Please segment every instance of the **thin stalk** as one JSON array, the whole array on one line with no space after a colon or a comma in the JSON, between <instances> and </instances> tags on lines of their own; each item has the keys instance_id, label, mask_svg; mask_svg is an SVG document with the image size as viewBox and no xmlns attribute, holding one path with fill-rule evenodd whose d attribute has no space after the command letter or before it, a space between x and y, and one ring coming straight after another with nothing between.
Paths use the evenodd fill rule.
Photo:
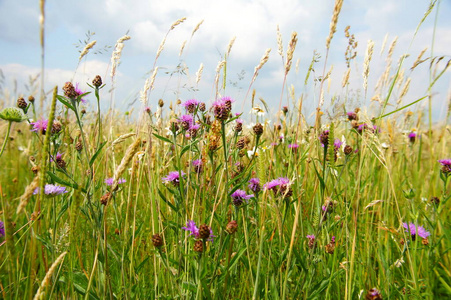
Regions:
<instances>
[{"instance_id":1,"label":"thin stalk","mask_svg":"<svg viewBox=\"0 0 451 300\"><path fill-rule=\"evenodd\" d=\"M4 151L5 147L7 143L8 138L9 138L11 126L12 126L12 121L9 121L8 124L7 132L3 143L2 146L0 153L0 157L1 157Z\"/></svg>"}]
</instances>

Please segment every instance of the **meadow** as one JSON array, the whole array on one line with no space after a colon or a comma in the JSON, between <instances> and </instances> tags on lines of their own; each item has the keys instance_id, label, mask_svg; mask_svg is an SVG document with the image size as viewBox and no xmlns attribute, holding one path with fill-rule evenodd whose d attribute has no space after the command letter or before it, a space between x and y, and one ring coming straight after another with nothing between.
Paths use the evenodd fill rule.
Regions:
<instances>
[{"instance_id":1,"label":"meadow","mask_svg":"<svg viewBox=\"0 0 451 300\"><path fill-rule=\"evenodd\" d=\"M419 53L413 65L403 65L403 56L394 67L390 63L376 87L366 85L374 44L368 43L363 70L364 93L378 92L376 116L350 102L351 94L334 104L336 114L330 116L321 96L327 85L327 53L335 33L341 6L337 0L327 39L323 73L320 78L308 68L305 79L318 82L315 118L309 122L303 113L304 97L296 94L285 81L277 114L270 116L266 101L257 98L252 86L268 59L268 50L256 67L246 97L253 107L250 121L242 114L242 100L224 95L227 57L217 65L215 81L211 83L216 95L215 99L157 99L149 96L157 73L155 67L141 93L142 110L132 120L127 114L113 109L102 111L100 103L109 101L105 79L93 73L90 83L80 85L64 80L48 94L22 95L14 106L8 107L11 99L1 98L0 125L2 170L0 174L0 297L4 299L361 299L451 299L451 225L450 221L451 129L447 122L451 113L450 101L444 122L433 122L431 115L434 85L449 68L449 57L428 57L426 52ZM429 64L429 89L410 103L400 104L409 87L410 80L403 76L405 68L413 72L421 64ZM291 70L298 35L294 31L284 52L281 37L279 47L285 78ZM126 40L125 36L118 40L112 55L111 74L113 78ZM353 60L354 37L347 33L350 43L345 58ZM88 43L80 55L80 61L94 45ZM349 80L349 70L343 76L344 92ZM387 61L391 61L394 42L388 48ZM97 104L97 109L86 110L87 101ZM171 25L171 30L183 23L181 19ZM200 69L194 79L198 82L202 73ZM416 105L429 102L424 110Z\"/></svg>"}]
</instances>

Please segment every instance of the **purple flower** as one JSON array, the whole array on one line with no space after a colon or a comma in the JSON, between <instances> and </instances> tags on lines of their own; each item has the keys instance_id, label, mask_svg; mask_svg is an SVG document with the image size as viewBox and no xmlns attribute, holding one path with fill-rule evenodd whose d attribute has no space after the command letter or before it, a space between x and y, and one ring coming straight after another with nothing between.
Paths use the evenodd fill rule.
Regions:
<instances>
[{"instance_id":1,"label":"purple flower","mask_svg":"<svg viewBox=\"0 0 451 300\"><path fill-rule=\"evenodd\" d=\"M335 151L336 150L340 149L340 148L343 144L343 142L339 139L335 139L334 144Z\"/></svg>"},{"instance_id":2,"label":"purple flower","mask_svg":"<svg viewBox=\"0 0 451 300\"><path fill-rule=\"evenodd\" d=\"M45 134L47 130L48 124L48 120L46 119L42 119L40 120L35 121L37 122L32 122L29 124L33 125L33 128L30 130L37 133L41 132L39 133Z\"/></svg>"},{"instance_id":3,"label":"purple flower","mask_svg":"<svg viewBox=\"0 0 451 300\"><path fill-rule=\"evenodd\" d=\"M348 112L346 113L349 121L356 120L357 120L357 114L354 112Z\"/></svg>"},{"instance_id":4,"label":"purple flower","mask_svg":"<svg viewBox=\"0 0 451 300\"><path fill-rule=\"evenodd\" d=\"M362 134L364 130L368 128L368 125L365 123L361 124L360 124L357 129L357 131L361 134Z\"/></svg>"},{"instance_id":5,"label":"purple flower","mask_svg":"<svg viewBox=\"0 0 451 300\"><path fill-rule=\"evenodd\" d=\"M50 184L46 184L44 189L44 193L47 195L51 197L63 194L68 192L66 189L66 187ZM33 193L35 195L39 193L39 188L36 188Z\"/></svg>"},{"instance_id":6,"label":"purple flower","mask_svg":"<svg viewBox=\"0 0 451 300\"><path fill-rule=\"evenodd\" d=\"M261 192L259 191L261 190L259 178L251 178L249 181L249 183L248 188L255 193Z\"/></svg>"},{"instance_id":7,"label":"purple flower","mask_svg":"<svg viewBox=\"0 0 451 300\"><path fill-rule=\"evenodd\" d=\"M233 204L237 207L241 206L245 199L247 203L248 202L247 200L255 196L253 194L249 195L246 195L246 192L243 190L237 189L233 194L232 192L231 196L233 200Z\"/></svg>"},{"instance_id":8,"label":"purple flower","mask_svg":"<svg viewBox=\"0 0 451 300\"><path fill-rule=\"evenodd\" d=\"M319 139L322 145L322 147L327 147L329 143L329 130L326 130L324 131L320 134Z\"/></svg>"},{"instance_id":9,"label":"purple flower","mask_svg":"<svg viewBox=\"0 0 451 300\"><path fill-rule=\"evenodd\" d=\"M181 105L185 107L186 110L190 113L194 113L196 109L200 103L198 100L194 99L190 99L181 104Z\"/></svg>"},{"instance_id":10,"label":"purple flower","mask_svg":"<svg viewBox=\"0 0 451 300\"><path fill-rule=\"evenodd\" d=\"M179 171L171 171L167 176L162 178L163 182L167 184L168 183L170 183L174 185L174 186L178 186L180 179L180 174L181 174L183 178L186 175L182 170L179 174Z\"/></svg>"},{"instance_id":11,"label":"purple flower","mask_svg":"<svg viewBox=\"0 0 451 300\"><path fill-rule=\"evenodd\" d=\"M443 174L447 175L451 174L451 159L442 159L437 161L442 165L442 169L440 170L444 173Z\"/></svg>"},{"instance_id":12,"label":"purple flower","mask_svg":"<svg viewBox=\"0 0 451 300\"><path fill-rule=\"evenodd\" d=\"M113 178L108 178L104 181L108 186L112 186L113 182ZM121 184L126 182L127 181L123 178L119 178L121 179L118 179L118 184Z\"/></svg>"},{"instance_id":13,"label":"purple flower","mask_svg":"<svg viewBox=\"0 0 451 300\"><path fill-rule=\"evenodd\" d=\"M244 121L241 119L236 119L236 123L241 124L243 124Z\"/></svg>"},{"instance_id":14,"label":"purple flower","mask_svg":"<svg viewBox=\"0 0 451 300\"><path fill-rule=\"evenodd\" d=\"M76 83L75 87L75 91L78 95L79 96L87 92L82 91L79 87L79 83ZM81 98L80 101L84 104L88 103L87 102L87 100L83 98Z\"/></svg>"},{"instance_id":15,"label":"purple flower","mask_svg":"<svg viewBox=\"0 0 451 300\"><path fill-rule=\"evenodd\" d=\"M225 120L229 117L229 112L230 114L232 102L235 102L229 97L223 97L212 103L214 115L216 119L224 121Z\"/></svg>"},{"instance_id":16,"label":"purple flower","mask_svg":"<svg viewBox=\"0 0 451 300\"><path fill-rule=\"evenodd\" d=\"M438 160L439 163L443 166L451 166L451 159L441 159L443 160Z\"/></svg>"},{"instance_id":17,"label":"purple flower","mask_svg":"<svg viewBox=\"0 0 451 300\"><path fill-rule=\"evenodd\" d=\"M5 236L5 232L4 225L3 221L0 221L0 237L1 237Z\"/></svg>"},{"instance_id":18,"label":"purple flower","mask_svg":"<svg viewBox=\"0 0 451 300\"><path fill-rule=\"evenodd\" d=\"M288 148L292 150L292 152L297 152L297 151L299 147L299 145L295 143L291 144L290 145L289 143Z\"/></svg>"},{"instance_id":19,"label":"purple flower","mask_svg":"<svg viewBox=\"0 0 451 300\"><path fill-rule=\"evenodd\" d=\"M62 160L62 157L63 153L57 152L56 156L54 157L51 156L50 158L50 162L56 162Z\"/></svg>"},{"instance_id":20,"label":"purple flower","mask_svg":"<svg viewBox=\"0 0 451 300\"><path fill-rule=\"evenodd\" d=\"M315 240L316 239L315 235L311 234L313 235L307 235L306 238L310 240Z\"/></svg>"},{"instance_id":21,"label":"purple flower","mask_svg":"<svg viewBox=\"0 0 451 300\"><path fill-rule=\"evenodd\" d=\"M182 115L178 120L179 123L181 123L181 127L185 130L188 130L193 124L193 117L190 115Z\"/></svg>"},{"instance_id":22,"label":"purple flower","mask_svg":"<svg viewBox=\"0 0 451 300\"><path fill-rule=\"evenodd\" d=\"M424 239L425 238L426 238L431 234L427 231L426 231L424 227L416 225L413 223L403 223L403 227L405 228L406 232L411 234L412 239L415 240L416 235L417 235Z\"/></svg>"},{"instance_id":23,"label":"purple flower","mask_svg":"<svg viewBox=\"0 0 451 300\"><path fill-rule=\"evenodd\" d=\"M273 180L263 185L264 189L271 190L276 194L280 194L286 196L284 197L289 197L292 195L292 191L290 187L291 184L289 179L285 177L280 177L278 178Z\"/></svg>"},{"instance_id":24,"label":"purple flower","mask_svg":"<svg viewBox=\"0 0 451 300\"><path fill-rule=\"evenodd\" d=\"M201 159L197 159L192 162L193 168L194 166L194 171L197 173L201 173L203 169L203 163Z\"/></svg>"},{"instance_id":25,"label":"purple flower","mask_svg":"<svg viewBox=\"0 0 451 300\"><path fill-rule=\"evenodd\" d=\"M315 247L316 243L315 241L316 239L315 235L311 234L313 235L307 235L306 237L308 240L308 247L311 249Z\"/></svg>"},{"instance_id":26,"label":"purple flower","mask_svg":"<svg viewBox=\"0 0 451 300\"><path fill-rule=\"evenodd\" d=\"M196 239L198 239L200 238L199 233L199 229L196 225L194 221L190 220L189 220L186 225L186 227L182 227L183 230L190 231L190 236L192 236ZM213 242L213 238L217 236L213 236L213 232L211 228L210 229L210 237L209 235L208 241L209 241Z\"/></svg>"}]
</instances>

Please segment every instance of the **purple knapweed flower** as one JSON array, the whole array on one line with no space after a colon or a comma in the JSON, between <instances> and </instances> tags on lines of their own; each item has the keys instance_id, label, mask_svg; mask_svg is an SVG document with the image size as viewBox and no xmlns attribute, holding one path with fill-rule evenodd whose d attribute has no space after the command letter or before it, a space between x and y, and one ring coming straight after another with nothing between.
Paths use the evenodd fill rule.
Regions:
<instances>
[{"instance_id":1,"label":"purple knapweed flower","mask_svg":"<svg viewBox=\"0 0 451 300\"><path fill-rule=\"evenodd\" d=\"M313 235L307 235L306 238L310 240L315 240L316 239L315 235L311 234Z\"/></svg>"},{"instance_id":2,"label":"purple knapweed flower","mask_svg":"<svg viewBox=\"0 0 451 300\"><path fill-rule=\"evenodd\" d=\"M108 178L104 181L108 186L112 186L113 182L113 178ZM126 182L127 181L123 178L119 178L117 183L120 184L122 184Z\"/></svg>"},{"instance_id":3,"label":"purple knapweed flower","mask_svg":"<svg viewBox=\"0 0 451 300\"><path fill-rule=\"evenodd\" d=\"M46 195L51 197L63 194L68 192L66 189L66 187L50 184L46 184L44 190L44 192ZM39 188L36 188L33 193L35 195L39 193Z\"/></svg>"},{"instance_id":4,"label":"purple knapweed flower","mask_svg":"<svg viewBox=\"0 0 451 300\"><path fill-rule=\"evenodd\" d=\"M249 181L249 183L248 188L255 193L257 193L261 191L260 181L259 178L251 178Z\"/></svg>"},{"instance_id":5,"label":"purple knapweed flower","mask_svg":"<svg viewBox=\"0 0 451 300\"><path fill-rule=\"evenodd\" d=\"M299 147L299 145L295 143L291 143L293 144L289 144L288 146L289 150L290 148L292 152L297 152L297 151Z\"/></svg>"},{"instance_id":6,"label":"purple knapweed flower","mask_svg":"<svg viewBox=\"0 0 451 300\"><path fill-rule=\"evenodd\" d=\"M339 139L335 139L334 144L334 148L335 150L339 150L340 148L343 144L343 142Z\"/></svg>"},{"instance_id":7,"label":"purple knapweed flower","mask_svg":"<svg viewBox=\"0 0 451 300\"><path fill-rule=\"evenodd\" d=\"M213 102L212 106L215 118L222 121L228 119L230 111L231 111L231 106L234 101L229 97L223 97Z\"/></svg>"},{"instance_id":8,"label":"purple knapweed flower","mask_svg":"<svg viewBox=\"0 0 451 300\"><path fill-rule=\"evenodd\" d=\"M193 220L189 220L186 225L186 227L182 227L183 230L190 231L190 236L192 236L196 239L198 239L200 238L199 233L199 229L196 225L196 224ZM213 242L213 238L217 236L213 236L213 232L211 228L210 229L210 235L208 239L206 240Z\"/></svg>"},{"instance_id":9,"label":"purple knapweed flower","mask_svg":"<svg viewBox=\"0 0 451 300\"><path fill-rule=\"evenodd\" d=\"M308 246L310 249L314 248L316 243L316 239L315 235L311 234L313 235L307 235L306 237L308 240Z\"/></svg>"},{"instance_id":10,"label":"purple knapweed flower","mask_svg":"<svg viewBox=\"0 0 451 300\"><path fill-rule=\"evenodd\" d=\"M451 159L443 159L438 161L442 166L442 167L441 171L446 175L450 175L451 173Z\"/></svg>"},{"instance_id":11,"label":"purple knapweed flower","mask_svg":"<svg viewBox=\"0 0 451 300\"><path fill-rule=\"evenodd\" d=\"M192 163L194 170L197 173L201 173L203 169L203 163L201 159L197 159L192 162Z\"/></svg>"},{"instance_id":12,"label":"purple knapweed flower","mask_svg":"<svg viewBox=\"0 0 451 300\"><path fill-rule=\"evenodd\" d=\"M322 147L327 147L329 143L329 130L326 130L324 131L320 134L319 139L321 143Z\"/></svg>"},{"instance_id":13,"label":"purple knapweed flower","mask_svg":"<svg viewBox=\"0 0 451 300\"><path fill-rule=\"evenodd\" d=\"M51 155L50 158L50 162L56 162L63 159L62 158L63 153L57 152L56 156L52 157Z\"/></svg>"},{"instance_id":14,"label":"purple knapweed flower","mask_svg":"<svg viewBox=\"0 0 451 300\"><path fill-rule=\"evenodd\" d=\"M417 135L415 132L410 132L408 135L408 137L410 141L410 142L414 143L416 139Z\"/></svg>"},{"instance_id":15,"label":"purple knapweed flower","mask_svg":"<svg viewBox=\"0 0 451 300\"><path fill-rule=\"evenodd\" d=\"M189 99L191 100L187 100L181 104L181 105L185 107L186 111L192 114L193 113L197 110L196 109L200 103L198 100L194 99Z\"/></svg>"},{"instance_id":16,"label":"purple knapweed flower","mask_svg":"<svg viewBox=\"0 0 451 300\"><path fill-rule=\"evenodd\" d=\"M364 130L368 128L368 125L365 123L361 124L357 127L357 129L358 133L362 134Z\"/></svg>"},{"instance_id":17,"label":"purple knapweed flower","mask_svg":"<svg viewBox=\"0 0 451 300\"><path fill-rule=\"evenodd\" d=\"M255 196L253 194L249 195L246 195L246 192L243 190L238 189L233 193L231 195L233 204L237 207L241 206L245 199L247 203L248 202L247 200Z\"/></svg>"},{"instance_id":18,"label":"purple knapweed flower","mask_svg":"<svg viewBox=\"0 0 451 300\"><path fill-rule=\"evenodd\" d=\"M403 223L403 227L405 228L406 232L411 234L412 240L415 240L415 238L417 235L424 239L428 237L431 234L427 231L426 231L424 227L416 225L413 223Z\"/></svg>"},{"instance_id":19,"label":"purple knapweed flower","mask_svg":"<svg viewBox=\"0 0 451 300\"><path fill-rule=\"evenodd\" d=\"M30 130L37 133L40 133L45 134L47 130L48 126L48 120L46 119L43 119L39 120L35 121L37 122L32 122L29 124L33 125L33 128Z\"/></svg>"},{"instance_id":20,"label":"purple knapweed flower","mask_svg":"<svg viewBox=\"0 0 451 300\"><path fill-rule=\"evenodd\" d=\"M5 232L4 225L3 221L0 221L0 237L1 237L5 236Z\"/></svg>"},{"instance_id":21,"label":"purple knapweed flower","mask_svg":"<svg viewBox=\"0 0 451 300\"><path fill-rule=\"evenodd\" d=\"M79 87L79 83L76 83L75 87L75 91L78 95L79 96L87 92L82 91ZM87 102L87 100L83 98L81 98L80 101L81 102L84 104L88 103Z\"/></svg>"},{"instance_id":22,"label":"purple knapweed flower","mask_svg":"<svg viewBox=\"0 0 451 300\"><path fill-rule=\"evenodd\" d=\"M193 117L190 115L182 115L178 120L178 121L181 125L181 126L184 130L188 130L193 124Z\"/></svg>"},{"instance_id":23,"label":"purple knapweed flower","mask_svg":"<svg viewBox=\"0 0 451 300\"><path fill-rule=\"evenodd\" d=\"M278 178L273 180L263 185L264 189L271 190L276 194L280 194L286 196L284 197L289 197L292 195L292 191L290 187L291 184L289 179L285 177L280 177Z\"/></svg>"},{"instance_id":24,"label":"purple knapweed flower","mask_svg":"<svg viewBox=\"0 0 451 300\"><path fill-rule=\"evenodd\" d=\"M183 178L186 175L182 170L179 174L179 171L171 171L167 176L162 178L163 182L167 184L168 183L170 183L175 186L179 186L178 185L180 181L180 173Z\"/></svg>"},{"instance_id":25,"label":"purple knapweed flower","mask_svg":"<svg viewBox=\"0 0 451 300\"><path fill-rule=\"evenodd\" d=\"M347 116L349 121L357 120L357 118L358 118L356 113L352 111L351 112L347 112L346 114Z\"/></svg>"}]
</instances>

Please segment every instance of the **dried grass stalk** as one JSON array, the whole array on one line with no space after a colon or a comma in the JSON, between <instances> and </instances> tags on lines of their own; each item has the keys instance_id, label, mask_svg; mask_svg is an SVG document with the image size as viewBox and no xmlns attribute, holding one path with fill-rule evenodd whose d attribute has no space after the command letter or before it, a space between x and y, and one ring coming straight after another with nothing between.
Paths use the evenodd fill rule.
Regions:
<instances>
[{"instance_id":1,"label":"dried grass stalk","mask_svg":"<svg viewBox=\"0 0 451 300\"><path fill-rule=\"evenodd\" d=\"M131 37L127 35L124 35L124 36L117 40L113 53L112 52L111 63L112 68L111 71L111 76L113 79L116 73L116 69L119 63L121 56L122 51L124 46L124 41L129 40Z\"/></svg>"},{"instance_id":2,"label":"dried grass stalk","mask_svg":"<svg viewBox=\"0 0 451 300\"><path fill-rule=\"evenodd\" d=\"M182 54L184 49L187 42L187 40L185 40L182 44L182 45L179 52L179 58Z\"/></svg>"},{"instance_id":3,"label":"dried grass stalk","mask_svg":"<svg viewBox=\"0 0 451 300\"><path fill-rule=\"evenodd\" d=\"M203 24L204 20L201 20L196 26L193 31L191 35L192 36L196 33L202 24Z\"/></svg>"},{"instance_id":4,"label":"dried grass stalk","mask_svg":"<svg viewBox=\"0 0 451 300\"><path fill-rule=\"evenodd\" d=\"M351 69L349 67L343 77L342 85L343 89L348 83Z\"/></svg>"},{"instance_id":5,"label":"dried grass stalk","mask_svg":"<svg viewBox=\"0 0 451 300\"><path fill-rule=\"evenodd\" d=\"M203 63L201 63L197 72L196 73L196 84L198 84L201 78L204 66Z\"/></svg>"},{"instance_id":6,"label":"dried grass stalk","mask_svg":"<svg viewBox=\"0 0 451 300\"><path fill-rule=\"evenodd\" d=\"M279 29L279 27L277 24L277 35L278 51L279 55L283 58L284 58L283 43L282 39L282 35Z\"/></svg>"},{"instance_id":7,"label":"dried grass stalk","mask_svg":"<svg viewBox=\"0 0 451 300\"><path fill-rule=\"evenodd\" d=\"M96 40L93 41L86 45L80 54L79 58L79 62L87 53L88 55L89 50L93 48L93 47L96 43Z\"/></svg>"},{"instance_id":8,"label":"dried grass stalk","mask_svg":"<svg viewBox=\"0 0 451 300\"><path fill-rule=\"evenodd\" d=\"M289 45L288 45L286 62L285 67L285 74L288 74L289 70L290 72L293 56L294 52L297 42L297 34L296 32L292 32L292 33Z\"/></svg>"},{"instance_id":9,"label":"dried grass stalk","mask_svg":"<svg viewBox=\"0 0 451 300\"><path fill-rule=\"evenodd\" d=\"M53 274L56 270L58 266L63 260L65 256L67 253L67 251L61 254L55 261L51 266L45 276L36 294L35 295L34 300L41 299L44 297L44 291L45 287L49 285L50 283L51 278Z\"/></svg>"},{"instance_id":10,"label":"dried grass stalk","mask_svg":"<svg viewBox=\"0 0 451 300\"><path fill-rule=\"evenodd\" d=\"M35 176L33 180L26 188L24 193L20 198L20 202L17 208L16 213L17 214L19 214L24 208L28 203L29 200L33 194L35 190L39 185L39 176Z\"/></svg>"},{"instance_id":11,"label":"dried grass stalk","mask_svg":"<svg viewBox=\"0 0 451 300\"><path fill-rule=\"evenodd\" d=\"M263 67L263 65L267 62L269 58L269 53L272 51L270 50L272 49L268 48L265 53L261 59L259 63L260 64L256 66L254 70L254 74L251 83L254 82L255 79L258 75L259 70Z\"/></svg>"},{"instance_id":12,"label":"dried grass stalk","mask_svg":"<svg viewBox=\"0 0 451 300\"><path fill-rule=\"evenodd\" d=\"M368 40L367 47L364 60L363 69L363 86L365 94L367 93L368 82L370 67L370 63L372 58L374 46L374 42L372 40Z\"/></svg>"},{"instance_id":13,"label":"dried grass stalk","mask_svg":"<svg viewBox=\"0 0 451 300\"><path fill-rule=\"evenodd\" d=\"M184 17L177 20L177 21L172 24L170 30L172 30L177 26L184 22L186 19L186 17Z\"/></svg>"},{"instance_id":14,"label":"dried grass stalk","mask_svg":"<svg viewBox=\"0 0 451 300\"><path fill-rule=\"evenodd\" d=\"M330 25L330 30L328 38L326 40L326 49L329 49L331 40L332 40L333 36L336 31L336 27L338 22L338 18L342 7L343 1L344 0L336 0L335 2L333 14L332 19Z\"/></svg>"},{"instance_id":15,"label":"dried grass stalk","mask_svg":"<svg viewBox=\"0 0 451 300\"><path fill-rule=\"evenodd\" d=\"M236 36L234 36L230 41L227 48L227 56L229 56L231 50L236 39Z\"/></svg>"},{"instance_id":16,"label":"dried grass stalk","mask_svg":"<svg viewBox=\"0 0 451 300\"><path fill-rule=\"evenodd\" d=\"M128 138L137 135L134 133L126 133L128 134L124 134L120 136L120 137L113 141L111 147L113 147L118 144L122 142Z\"/></svg>"},{"instance_id":17,"label":"dried grass stalk","mask_svg":"<svg viewBox=\"0 0 451 300\"><path fill-rule=\"evenodd\" d=\"M422 50L410 69L412 71L420 64L426 60L425 58L425 60L421 60L422 57L427 50L428 49L426 46L426 48Z\"/></svg>"},{"instance_id":18,"label":"dried grass stalk","mask_svg":"<svg viewBox=\"0 0 451 300\"><path fill-rule=\"evenodd\" d=\"M150 78L146 79L145 84L142 91L140 91L140 102L144 104L145 105L147 105L148 99L147 95L149 90L153 90L154 86L154 83L158 69L158 67L156 67L153 72Z\"/></svg>"},{"instance_id":19,"label":"dried grass stalk","mask_svg":"<svg viewBox=\"0 0 451 300\"><path fill-rule=\"evenodd\" d=\"M118 181L120 177L123 173L135 154L138 150L141 142L141 138L137 138L127 149L125 154L120 164L117 168L114 174L113 178L112 191L116 190L118 183Z\"/></svg>"}]
</instances>

